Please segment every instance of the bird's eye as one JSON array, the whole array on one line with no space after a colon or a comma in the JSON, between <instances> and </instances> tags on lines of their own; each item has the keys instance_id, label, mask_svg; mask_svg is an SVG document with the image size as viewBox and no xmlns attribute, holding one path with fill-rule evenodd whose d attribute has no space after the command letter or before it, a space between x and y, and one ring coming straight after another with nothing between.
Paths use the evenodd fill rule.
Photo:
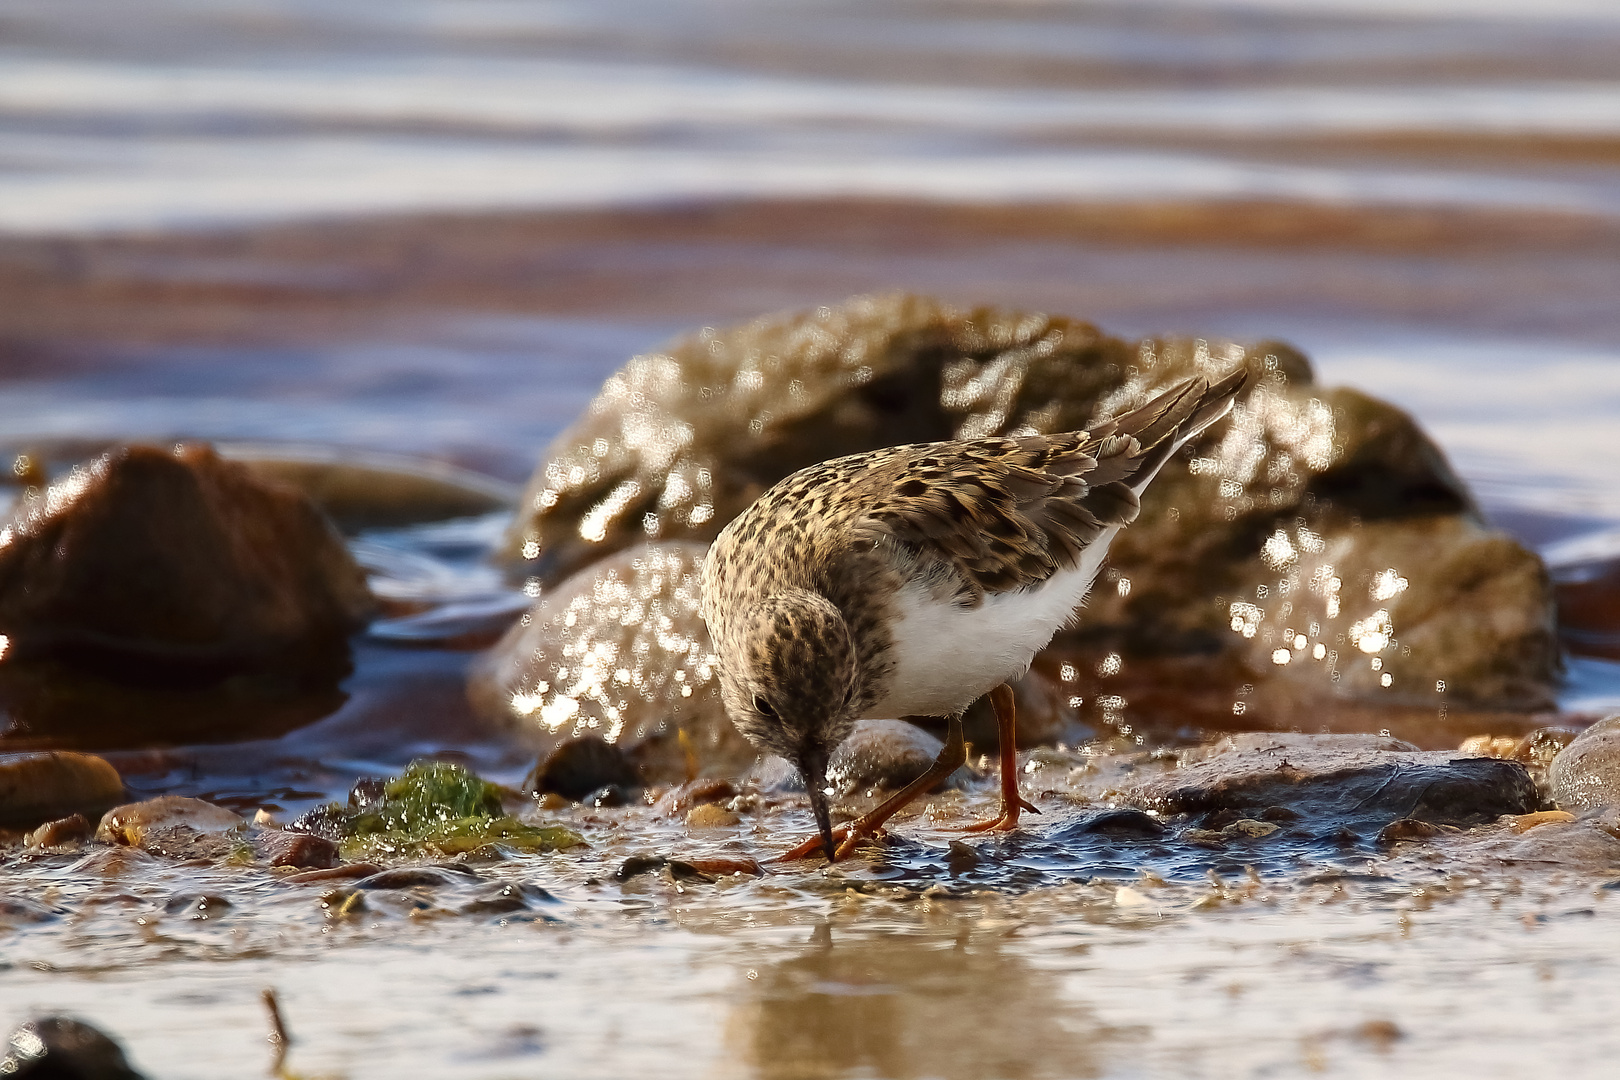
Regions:
<instances>
[{"instance_id":1,"label":"bird's eye","mask_svg":"<svg viewBox=\"0 0 1620 1080\"><path fill-rule=\"evenodd\" d=\"M772 706L761 696L754 697L754 706L757 712L763 716L770 719L777 719L776 713Z\"/></svg>"}]
</instances>

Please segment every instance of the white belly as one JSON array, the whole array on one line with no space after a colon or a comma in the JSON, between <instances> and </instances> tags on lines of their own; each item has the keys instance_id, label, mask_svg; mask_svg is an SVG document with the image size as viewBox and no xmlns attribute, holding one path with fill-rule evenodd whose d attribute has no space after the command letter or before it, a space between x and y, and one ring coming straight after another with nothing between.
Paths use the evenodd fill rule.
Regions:
<instances>
[{"instance_id":1,"label":"white belly","mask_svg":"<svg viewBox=\"0 0 1620 1080\"><path fill-rule=\"evenodd\" d=\"M940 603L921 588L902 590L895 603L891 655L895 663L884 697L865 713L865 717L946 716L960 711L1001 683L1023 676L1035 655L1072 616L1086 596L1118 527L1108 529L1085 549L1078 567L1056 574L1036 590L990 595L976 608L966 609Z\"/></svg>"}]
</instances>

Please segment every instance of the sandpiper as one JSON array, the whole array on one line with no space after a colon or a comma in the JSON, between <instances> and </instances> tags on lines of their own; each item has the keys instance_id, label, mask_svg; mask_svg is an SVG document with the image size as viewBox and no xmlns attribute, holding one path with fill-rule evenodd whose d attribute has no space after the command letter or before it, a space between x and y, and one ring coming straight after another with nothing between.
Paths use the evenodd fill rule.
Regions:
<instances>
[{"instance_id":1,"label":"sandpiper","mask_svg":"<svg viewBox=\"0 0 1620 1080\"><path fill-rule=\"evenodd\" d=\"M961 713L988 693L999 724L1001 813L969 829L1015 829L1021 810L1039 811L1018 794L1013 693L1007 683L1025 674L1035 654L1078 612L1114 536L1138 515L1141 492L1177 448L1228 412L1247 375L1241 370L1214 384L1201 377L1187 381L1127 413L1079 432L904 445L836 459L801 470L777 483L721 532L704 563L703 613L720 659L722 693L733 723L755 746L795 763L804 777L820 833L783 857L800 858L821 850L833 860L965 762ZM948 717L947 743L930 770L867 815L835 831L831 826L825 774L829 757L862 717Z\"/></svg>"}]
</instances>

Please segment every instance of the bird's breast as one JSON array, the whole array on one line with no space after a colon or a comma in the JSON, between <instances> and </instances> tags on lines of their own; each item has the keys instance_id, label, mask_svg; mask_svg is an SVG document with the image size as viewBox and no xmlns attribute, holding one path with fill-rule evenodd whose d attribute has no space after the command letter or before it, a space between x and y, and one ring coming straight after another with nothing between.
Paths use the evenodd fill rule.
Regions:
<instances>
[{"instance_id":1,"label":"bird's breast","mask_svg":"<svg viewBox=\"0 0 1620 1080\"><path fill-rule=\"evenodd\" d=\"M1107 530L1087 547L1078 566L1059 572L1032 589L987 595L977 607L967 608L941 601L923 585L902 585L889 608L891 642L888 655L891 665L881 697L863 714L869 717L946 716L960 711L999 684L1023 676L1037 652L1075 615L1098 571L1117 527Z\"/></svg>"}]
</instances>

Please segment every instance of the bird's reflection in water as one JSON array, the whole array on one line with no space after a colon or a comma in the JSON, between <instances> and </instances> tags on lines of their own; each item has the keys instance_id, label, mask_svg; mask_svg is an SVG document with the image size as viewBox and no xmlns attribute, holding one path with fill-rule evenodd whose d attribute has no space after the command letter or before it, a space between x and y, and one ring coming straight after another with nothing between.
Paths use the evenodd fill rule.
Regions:
<instances>
[{"instance_id":1,"label":"bird's reflection in water","mask_svg":"<svg viewBox=\"0 0 1620 1080\"><path fill-rule=\"evenodd\" d=\"M1134 1032L1106 1026L1064 994L1058 978L1003 947L998 934L960 931L958 936L834 932L823 923L800 956L749 970L742 1001L731 1017L728 1038L746 1074L766 1080L815 1080L834 1077L924 1078L1029 1080L1100 1075Z\"/></svg>"}]
</instances>

